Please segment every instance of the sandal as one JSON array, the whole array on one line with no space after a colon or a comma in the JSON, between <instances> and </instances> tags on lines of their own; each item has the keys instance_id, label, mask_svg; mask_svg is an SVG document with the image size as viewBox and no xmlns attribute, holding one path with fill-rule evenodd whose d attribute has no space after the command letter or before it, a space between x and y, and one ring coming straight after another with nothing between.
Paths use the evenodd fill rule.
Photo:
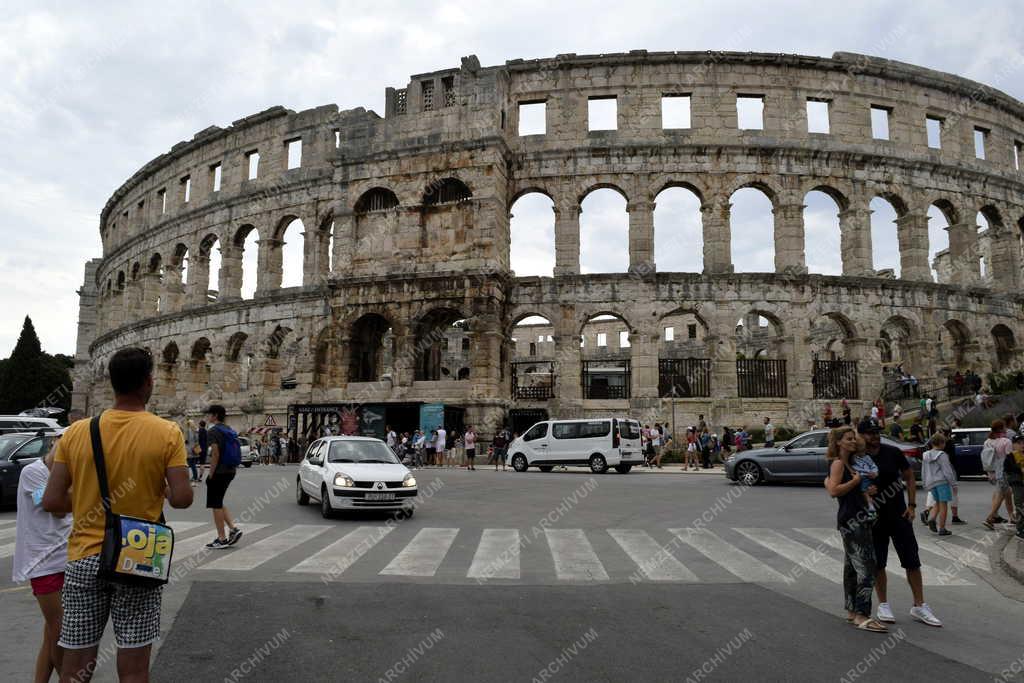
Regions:
<instances>
[{"instance_id":1,"label":"sandal","mask_svg":"<svg viewBox=\"0 0 1024 683\"><path fill-rule=\"evenodd\" d=\"M855 626L858 629L878 633L888 633L888 628L874 619L868 619Z\"/></svg>"}]
</instances>

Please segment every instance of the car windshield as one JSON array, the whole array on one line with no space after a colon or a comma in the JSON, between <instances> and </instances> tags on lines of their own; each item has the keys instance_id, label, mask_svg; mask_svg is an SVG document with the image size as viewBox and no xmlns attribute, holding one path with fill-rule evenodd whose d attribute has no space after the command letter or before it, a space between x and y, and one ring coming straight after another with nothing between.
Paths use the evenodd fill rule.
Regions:
<instances>
[{"instance_id":1,"label":"car windshield","mask_svg":"<svg viewBox=\"0 0 1024 683\"><path fill-rule=\"evenodd\" d=\"M19 446L32 437L27 435L11 435L0 436L0 460L6 460L13 451Z\"/></svg>"},{"instance_id":2,"label":"car windshield","mask_svg":"<svg viewBox=\"0 0 1024 683\"><path fill-rule=\"evenodd\" d=\"M342 440L331 442L329 452L328 461L332 463L361 463L400 464L390 448L380 441L362 441Z\"/></svg>"}]
</instances>

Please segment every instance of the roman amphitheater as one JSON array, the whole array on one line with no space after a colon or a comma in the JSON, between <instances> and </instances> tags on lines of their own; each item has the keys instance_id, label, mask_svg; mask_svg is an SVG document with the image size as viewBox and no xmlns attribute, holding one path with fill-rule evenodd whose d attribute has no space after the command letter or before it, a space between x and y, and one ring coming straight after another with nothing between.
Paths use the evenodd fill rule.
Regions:
<instances>
[{"instance_id":1,"label":"roman amphitheater","mask_svg":"<svg viewBox=\"0 0 1024 683\"><path fill-rule=\"evenodd\" d=\"M80 303L74 404L93 412L111 400L104 364L127 344L148 347L158 364L153 410L181 422L212 400L226 404L232 424L244 430L275 422L300 437L326 428L378 432L387 421L402 429L473 423L486 439L503 420L627 414L649 421L705 414L713 425L752 423L765 415L792 427L845 398L856 412L890 390L893 367L914 373L922 388L944 387L952 373L1016 367L1024 318L1019 291L1024 220L1024 104L987 85L907 64L846 52L826 58L779 54L638 51L623 54L563 56L484 67L471 55L456 68L413 76L403 88L386 88L384 114L329 105L297 113L279 106L200 133L146 164L111 195L99 219L104 254L86 265ZM590 194L612 191L624 205L622 240L598 245L605 254L621 255L622 272L588 272L581 264L581 223ZM510 255L517 247L515 207L526 198L547 202L554 268L545 276L516 276ZM810 255L822 246L805 240L805 207L809 193L827 194L838 218L837 274L809 272ZM731 240L733 196L754 189L771 201L767 227L752 244ZM883 204L891 209L895 267L880 267L873 241L872 211ZM668 192L693 196L695 231L656 218L656 206ZM656 246L675 230L675 245L701 262L694 272L667 272ZM771 272L749 272L735 255L741 246L764 254ZM942 248L930 250L929 215L944 223ZM301 273L286 274L289 249L301 254ZM612 111L610 122L596 126L593 111ZM531 130L520 124L528 114L541 123Z\"/></svg>"}]
</instances>

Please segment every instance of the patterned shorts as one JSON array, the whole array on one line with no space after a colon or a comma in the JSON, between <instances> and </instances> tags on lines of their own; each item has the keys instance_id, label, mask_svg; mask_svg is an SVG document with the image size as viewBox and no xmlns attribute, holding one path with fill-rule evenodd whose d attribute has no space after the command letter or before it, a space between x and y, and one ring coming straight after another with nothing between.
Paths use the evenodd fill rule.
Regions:
<instances>
[{"instance_id":1,"label":"patterned shorts","mask_svg":"<svg viewBox=\"0 0 1024 683\"><path fill-rule=\"evenodd\" d=\"M120 648L137 648L151 644L159 638L162 587L152 588L113 583L101 580L97 576L100 555L94 555L67 563L62 598L63 615L59 645L67 649L81 649L99 645L108 620L112 620L116 644Z\"/></svg>"}]
</instances>

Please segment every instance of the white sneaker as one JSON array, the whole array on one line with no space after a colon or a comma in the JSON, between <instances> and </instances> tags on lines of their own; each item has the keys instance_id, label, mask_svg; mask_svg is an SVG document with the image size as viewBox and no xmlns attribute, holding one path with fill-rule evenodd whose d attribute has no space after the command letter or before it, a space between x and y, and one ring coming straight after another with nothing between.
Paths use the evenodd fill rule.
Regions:
<instances>
[{"instance_id":1,"label":"white sneaker","mask_svg":"<svg viewBox=\"0 0 1024 683\"><path fill-rule=\"evenodd\" d=\"M930 626L941 627L942 623L932 612L927 603L922 603L922 605L912 607L910 611L911 617Z\"/></svg>"},{"instance_id":2,"label":"white sneaker","mask_svg":"<svg viewBox=\"0 0 1024 683\"><path fill-rule=\"evenodd\" d=\"M876 614L876 620L887 623L896 623L890 604L886 602L887 603L879 603Z\"/></svg>"}]
</instances>

